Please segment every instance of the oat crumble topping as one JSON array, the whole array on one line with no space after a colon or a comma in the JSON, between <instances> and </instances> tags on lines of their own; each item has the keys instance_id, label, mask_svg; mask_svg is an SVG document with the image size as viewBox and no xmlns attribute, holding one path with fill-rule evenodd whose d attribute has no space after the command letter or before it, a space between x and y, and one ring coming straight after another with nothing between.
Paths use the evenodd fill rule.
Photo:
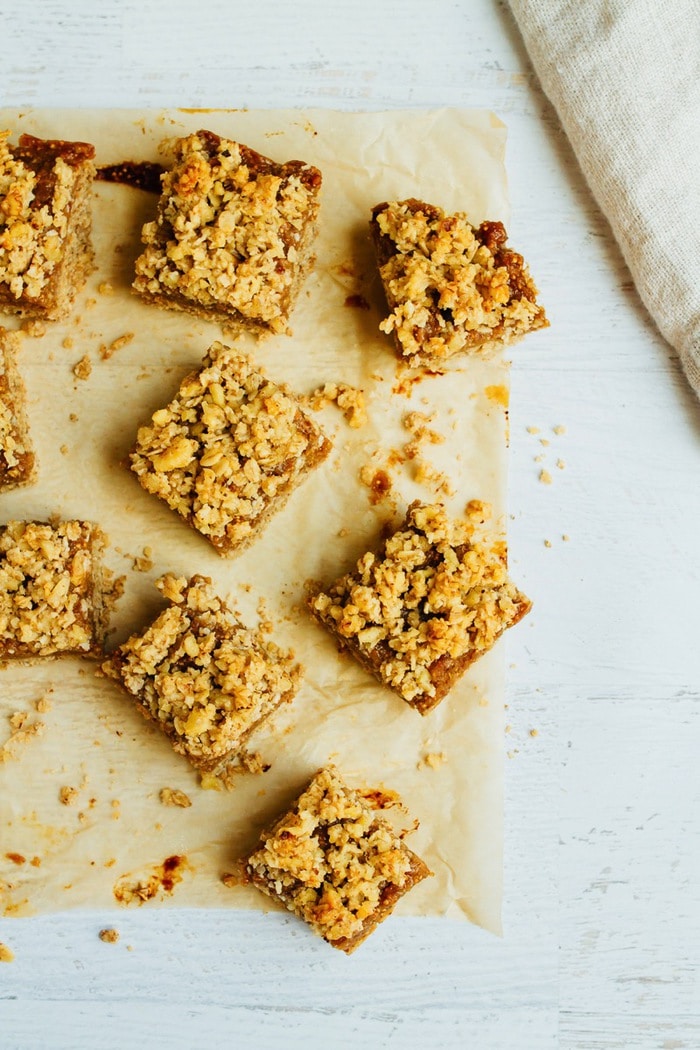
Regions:
<instances>
[{"instance_id":1,"label":"oat crumble topping","mask_svg":"<svg viewBox=\"0 0 700 1050\"><path fill-rule=\"evenodd\" d=\"M311 262L310 247L315 236L322 174L315 168L296 160L280 165L242 144L202 130L176 141L174 168L162 176L162 192L156 220L145 224L141 235L145 248L136 263L136 276L133 287L140 295L163 306L183 309L254 329L285 333L292 305Z\"/></svg>"},{"instance_id":2,"label":"oat crumble topping","mask_svg":"<svg viewBox=\"0 0 700 1050\"><path fill-rule=\"evenodd\" d=\"M521 256L506 247L507 235L501 223L488 221L475 228L463 213L447 214L441 209L414 199L377 205L373 210L371 226L382 280L390 312L380 325L380 330L394 336L399 354L413 365L438 363L460 352L488 352L548 324L543 309L536 302L537 292Z\"/></svg>"},{"instance_id":3,"label":"oat crumble topping","mask_svg":"<svg viewBox=\"0 0 700 1050\"><path fill-rule=\"evenodd\" d=\"M105 598L99 563L104 538L92 523L72 520L54 523L11 521L0 528L0 658L46 656L64 652L94 654L100 651L104 634Z\"/></svg>"},{"instance_id":4,"label":"oat crumble topping","mask_svg":"<svg viewBox=\"0 0 700 1050\"><path fill-rule=\"evenodd\" d=\"M29 436L25 408L25 388L16 366L15 360L20 344L19 336L0 327L0 491L29 483L33 480L35 472L35 459Z\"/></svg>"},{"instance_id":5,"label":"oat crumble topping","mask_svg":"<svg viewBox=\"0 0 700 1050\"><path fill-rule=\"evenodd\" d=\"M176 397L168 406L155 412L150 424L139 429L130 464L145 489L161 498L212 543L221 556L230 556L252 541L272 514L279 509L304 475L328 456L331 446L317 426L305 415L293 393L269 380L247 356L218 342L211 346L200 371L185 378Z\"/></svg>"},{"instance_id":6,"label":"oat crumble topping","mask_svg":"<svg viewBox=\"0 0 700 1050\"><path fill-rule=\"evenodd\" d=\"M393 908L399 898L430 872L420 859L407 848L396 833L359 794L348 787L332 767L318 772L291 809L261 838L260 845L246 860L246 874L260 889L281 902L333 946L350 953Z\"/></svg>"},{"instance_id":7,"label":"oat crumble topping","mask_svg":"<svg viewBox=\"0 0 700 1050\"><path fill-rule=\"evenodd\" d=\"M65 315L79 285L83 283L92 265L92 253L89 243L89 190L95 171L92 161L94 149L90 144L40 140L26 134L20 137L18 146L9 145L9 131L0 131L0 307L10 311L54 319Z\"/></svg>"},{"instance_id":8,"label":"oat crumble topping","mask_svg":"<svg viewBox=\"0 0 700 1050\"><path fill-rule=\"evenodd\" d=\"M473 525L450 519L442 505L414 502L409 508L406 520L377 553L368 552L360 558L355 569L325 589L318 589L308 598L311 611L362 664L403 699L423 713L438 704L471 662L490 649L504 630L517 622L530 609L530 603L507 576L505 543L494 536L475 538Z\"/></svg>"},{"instance_id":9,"label":"oat crumble topping","mask_svg":"<svg viewBox=\"0 0 700 1050\"><path fill-rule=\"evenodd\" d=\"M136 700L140 710L165 732L177 752L184 755L202 772L218 772L240 753L250 732L283 703L291 700L300 685L302 670L291 654L242 625L212 591L210 579L196 575L190 579L165 575L156 584L171 604L140 634L134 635L118 648L103 665L103 671L118 682Z\"/></svg>"}]
</instances>

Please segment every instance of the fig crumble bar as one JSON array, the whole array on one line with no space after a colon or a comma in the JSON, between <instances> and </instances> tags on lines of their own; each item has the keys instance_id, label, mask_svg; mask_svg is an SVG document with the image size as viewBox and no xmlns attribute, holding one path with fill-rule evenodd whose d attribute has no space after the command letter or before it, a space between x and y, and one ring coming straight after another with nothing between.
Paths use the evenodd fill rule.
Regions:
<instances>
[{"instance_id":1,"label":"fig crumble bar","mask_svg":"<svg viewBox=\"0 0 700 1050\"><path fill-rule=\"evenodd\" d=\"M393 335L398 355L412 366L440 364L459 352L489 353L524 336L528 332L548 325L544 310L537 302L537 291L522 256L506 247L507 235L501 222L485 222L474 228L463 213L447 214L440 208L412 198L403 201L378 204L373 208L370 226L378 266L390 313L380 324L381 331Z\"/></svg>"},{"instance_id":2,"label":"fig crumble bar","mask_svg":"<svg viewBox=\"0 0 700 1050\"><path fill-rule=\"evenodd\" d=\"M0 661L16 658L24 659L70 653L94 656L102 655L106 626L108 603L100 560L104 541L100 530L90 522L70 520L62 522L11 521L0 527Z\"/></svg>"},{"instance_id":3,"label":"fig crumble bar","mask_svg":"<svg viewBox=\"0 0 700 1050\"><path fill-rule=\"evenodd\" d=\"M315 167L296 160L278 164L248 147L203 129L175 142L175 166L162 176L162 192L155 220L144 225L142 235L144 249L136 263L133 289L144 299L162 307L183 310L220 323L230 330L285 333L294 302L313 260L311 246L315 237L322 175Z\"/></svg>"},{"instance_id":4,"label":"fig crumble bar","mask_svg":"<svg viewBox=\"0 0 700 1050\"><path fill-rule=\"evenodd\" d=\"M292 393L268 379L247 356L218 342L211 346L200 370L185 378L176 397L168 406L155 412L150 425L140 427L129 465L145 490L158 496L213 544L219 554L229 558L251 542L287 499L302 477L324 460L332 447Z\"/></svg>"},{"instance_id":5,"label":"fig crumble bar","mask_svg":"<svg viewBox=\"0 0 700 1050\"><path fill-rule=\"evenodd\" d=\"M348 787L333 767L318 772L290 809L262 834L258 846L244 861L247 879L307 923L313 931L332 946L349 954L357 948L391 912L401 897L423 879L432 874L425 864L359 794Z\"/></svg>"},{"instance_id":6,"label":"fig crumble bar","mask_svg":"<svg viewBox=\"0 0 700 1050\"><path fill-rule=\"evenodd\" d=\"M363 667L424 715L441 701L469 666L492 647L504 630L516 624L529 610L532 604L507 577L505 542L490 537L476 540L469 524L450 519L442 505L417 502L411 503L404 523L387 539L379 553L368 552L359 559L355 569L324 589L315 588L307 599L312 615L331 631L342 650L348 650Z\"/></svg>"},{"instance_id":7,"label":"fig crumble bar","mask_svg":"<svg viewBox=\"0 0 700 1050\"><path fill-rule=\"evenodd\" d=\"M9 132L0 132L0 311L40 319L57 320L67 315L79 290L95 266L91 238L91 191L95 175L94 148L90 143L40 139L23 133L16 147L7 143Z\"/></svg>"},{"instance_id":8,"label":"fig crumble bar","mask_svg":"<svg viewBox=\"0 0 700 1050\"><path fill-rule=\"evenodd\" d=\"M222 772L239 754L249 734L279 706L293 698L301 682L302 670L291 654L242 625L219 597L212 592L210 578L196 575L188 580L167 574L155 583L169 603L154 622L119 646L102 665L102 672L119 683L135 701L139 711L163 731L177 753L185 756L195 768L204 773Z\"/></svg>"},{"instance_id":9,"label":"fig crumble bar","mask_svg":"<svg viewBox=\"0 0 700 1050\"><path fill-rule=\"evenodd\" d=\"M31 482L35 475L35 457L31 445L25 411L25 392L24 385L17 369L15 360L21 337L0 327L0 492Z\"/></svg>"}]
</instances>

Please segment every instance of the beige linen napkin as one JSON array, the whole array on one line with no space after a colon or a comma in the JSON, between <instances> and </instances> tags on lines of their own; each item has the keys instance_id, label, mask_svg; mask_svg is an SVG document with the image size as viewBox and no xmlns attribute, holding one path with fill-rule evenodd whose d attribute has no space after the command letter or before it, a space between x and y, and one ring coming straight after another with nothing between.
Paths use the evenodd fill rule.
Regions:
<instances>
[{"instance_id":1,"label":"beige linen napkin","mask_svg":"<svg viewBox=\"0 0 700 1050\"><path fill-rule=\"evenodd\" d=\"M642 299L664 337L677 350L692 388L700 395L700 0L677 0L667 4L647 0L509 0L543 88L555 106L591 188L618 241Z\"/></svg>"}]
</instances>

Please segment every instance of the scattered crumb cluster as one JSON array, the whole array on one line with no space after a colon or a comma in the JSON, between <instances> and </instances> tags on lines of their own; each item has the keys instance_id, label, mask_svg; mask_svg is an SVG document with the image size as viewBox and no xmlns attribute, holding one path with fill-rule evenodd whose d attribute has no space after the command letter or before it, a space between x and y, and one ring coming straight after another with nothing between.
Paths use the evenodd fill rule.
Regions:
<instances>
[{"instance_id":1,"label":"scattered crumb cluster","mask_svg":"<svg viewBox=\"0 0 700 1050\"><path fill-rule=\"evenodd\" d=\"M307 399L308 406L314 411L318 411L328 404L335 404L341 410L346 421L351 428L358 429L364 426L367 422L366 399L363 391L345 383L337 383L327 382L322 387L318 387Z\"/></svg>"}]
</instances>

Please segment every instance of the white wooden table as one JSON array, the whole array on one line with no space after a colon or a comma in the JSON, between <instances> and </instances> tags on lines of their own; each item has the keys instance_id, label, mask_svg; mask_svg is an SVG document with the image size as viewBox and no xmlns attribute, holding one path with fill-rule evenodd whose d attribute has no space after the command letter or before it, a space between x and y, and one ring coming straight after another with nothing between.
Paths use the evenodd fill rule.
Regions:
<instances>
[{"instance_id":1,"label":"white wooden table","mask_svg":"<svg viewBox=\"0 0 700 1050\"><path fill-rule=\"evenodd\" d=\"M284 917L233 912L137 911L119 916L120 943L106 946L95 935L112 917L85 913L0 923L0 939L12 944L17 959L0 967L0 1048L9 1050L45 1047L84 1050L135 1046L416 1047L536 1050L547 1047L689 1050L700 1045L697 737L700 685L698 524L700 520L700 407L686 386L672 352L656 333L527 60L506 4L486 0L350 4L224 0L93 3L86 0L40 0L0 7L2 105L322 107L349 109L452 105L491 108L507 123L512 242L526 252L553 324L550 330L516 351L511 396L510 543L514 576L537 601L530 620L508 638L509 684L504 937L501 941L464 923L413 919L391 922L355 956L338 958ZM551 487L537 480L542 465L554 475Z\"/></svg>"}]
</instances>

